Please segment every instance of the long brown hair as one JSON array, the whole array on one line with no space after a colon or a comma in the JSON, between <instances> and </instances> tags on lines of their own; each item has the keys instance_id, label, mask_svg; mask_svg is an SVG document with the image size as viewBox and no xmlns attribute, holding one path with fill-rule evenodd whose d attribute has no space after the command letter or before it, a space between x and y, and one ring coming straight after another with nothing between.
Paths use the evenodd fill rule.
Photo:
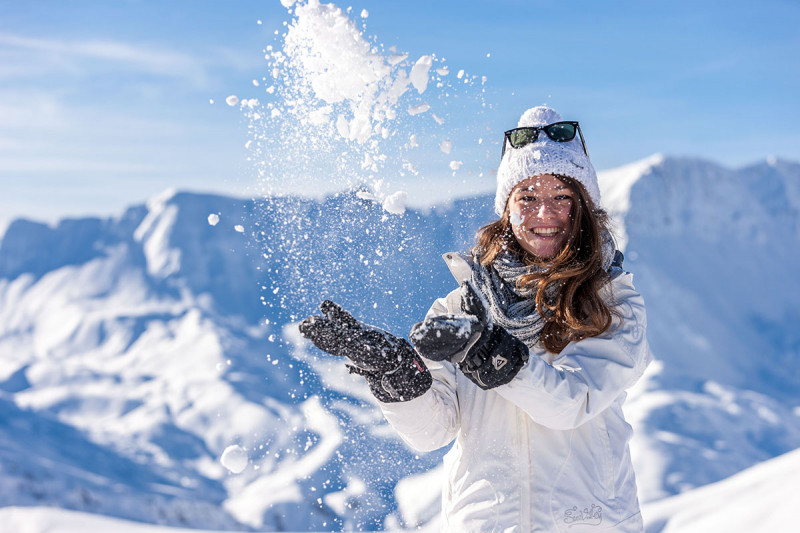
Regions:
<instances>
[{"instance_id":1,"label":"long brown hair","mask_svg":"<svg viewBox=\"0 0 800 533\"><path fill-rule=\"evenodd\" d=\"M569 342L602 334L611 326L614 313L598 292L610 277L603 267L603 249L604 233L608 231L609 219L604 211L596 207L580 183L569 177L557 175L573 192L577 201L572 202L570 217L572 223L563 249L553 257L545 260L534 256L522 248L513 233L508 206L500 219L481 228L476 235L477 243L473 251L479 255L481 264L488 268L501 253L506 252L513 254L526 264L544 267L544 271L521 276L517 283L518 290L536 290L535 299L538 313L546 319L540 339L545 348L552 353L560 353Z\"/></svg>"}]
</instances>

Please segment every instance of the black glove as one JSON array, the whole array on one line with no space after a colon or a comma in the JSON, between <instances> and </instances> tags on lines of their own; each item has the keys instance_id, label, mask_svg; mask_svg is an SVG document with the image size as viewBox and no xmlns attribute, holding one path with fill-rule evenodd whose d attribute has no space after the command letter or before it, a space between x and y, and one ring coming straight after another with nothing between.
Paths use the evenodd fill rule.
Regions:
<instances>
[{"instance_id":1,"label":"black glove","mask_svg":"<svg viewBox=\"0 0 800 533\"><path fill-rule=\"evenodd\" d=\"M365 377L374 396L382 402L406 401L424 394L432 385L432 378L426 366L407 341L378 328L360 322L336 303L326 300L320 306L323 316L310 316L299 323L299 332L318 348L330 354L347 358L352 364L347 365L352 373L357 373Z\"/></svg>"},{"instance_id":2,"label":"black glove","mask_svg":"<svg viewBox=\"0 0 800 533\"><path fill-rule=\"evenodd\" d=\"M529 351L526 345L501 327L492 325L488 312L480 296L468 280L461 285L462 294L461 305L464 315L444 315L430 318L413 326L409 338L420 355L429 359L439 361L448 360L455 364L466 376L482 389L487 390L510 382L529 359Z\"/></svg>"}]
</instances>

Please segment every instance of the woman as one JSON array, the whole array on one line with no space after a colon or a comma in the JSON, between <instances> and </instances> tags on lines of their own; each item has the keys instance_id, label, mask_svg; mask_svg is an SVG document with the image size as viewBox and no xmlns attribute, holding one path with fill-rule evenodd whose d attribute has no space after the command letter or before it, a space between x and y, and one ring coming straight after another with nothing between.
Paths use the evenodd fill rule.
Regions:
<instances>
[{"instance_id":1,"label":"woman","mask_svg":"<svg viewBox=\"0 0 800 533\"><path fill-rule=\"evenodd\" d=\"M639 379L651 358L645 335L646 318L643 300L633 287L631 275L621 270L621 256L614 248L605 213L600 210L598 182L577 122L566 122L551 108L537 107L524 112L516 129L506 132L494 208L500 219L479 230L478 242L470 255L444 254L449 267L460 287L434 303L424 321L414 326L409 337L413 345L376 328L361 323L331 301L322 303L323 316L304 319L299 330L322 350L350 358L351 370L365 376L389 423L417 450L434 450L456 440L445 458L446 481L443 493L442 530L456 532L598 531L643 532L628 444L632 432L621 411L627 389Z\"/></svg>"}]
</instances>

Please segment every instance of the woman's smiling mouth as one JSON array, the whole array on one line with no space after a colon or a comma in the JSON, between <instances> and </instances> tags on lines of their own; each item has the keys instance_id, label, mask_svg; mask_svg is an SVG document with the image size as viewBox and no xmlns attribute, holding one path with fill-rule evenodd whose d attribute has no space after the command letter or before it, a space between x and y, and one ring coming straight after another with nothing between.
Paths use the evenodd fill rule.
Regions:
<instances>
[{"instance_id":1,"label":"woman's smiling mouth","mask_svg":"<svg viewBox=\"0 0 800 533\"><path fill-rule=\"evenodd\" d=\"M537 228L532 228L528 231L538 236L552 236L557 234L561 232L561 229L557 227L541 227Z\"/></svg>"}]
</instances>

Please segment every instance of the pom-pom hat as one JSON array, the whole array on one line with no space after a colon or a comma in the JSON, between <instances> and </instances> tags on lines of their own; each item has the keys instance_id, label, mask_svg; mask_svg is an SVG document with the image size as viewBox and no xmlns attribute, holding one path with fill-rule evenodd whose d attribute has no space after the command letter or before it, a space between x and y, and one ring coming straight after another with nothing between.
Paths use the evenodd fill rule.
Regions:
<instances>
[{"instance_id":1,"label":"pom-pom hat","mask_svg":"<svg viewBox=\"0 0 800 533\"><path fill-rule=\"evenodd\" d=\"M540 132L536 141L519 148L507 146L497 173L497 186L495 202L495 211L498 216L502 216L512 189L519 183L529 177L546 174L560 175L572 178L582 184L596 206L600 207L600 192L596 172L584 149L579 135L567 142L552 141L545 132ZM546 106L530 108L521 115L517 127L537 127L549 125L563 120L558 112Z\"/></svg>"}]
</instances>

